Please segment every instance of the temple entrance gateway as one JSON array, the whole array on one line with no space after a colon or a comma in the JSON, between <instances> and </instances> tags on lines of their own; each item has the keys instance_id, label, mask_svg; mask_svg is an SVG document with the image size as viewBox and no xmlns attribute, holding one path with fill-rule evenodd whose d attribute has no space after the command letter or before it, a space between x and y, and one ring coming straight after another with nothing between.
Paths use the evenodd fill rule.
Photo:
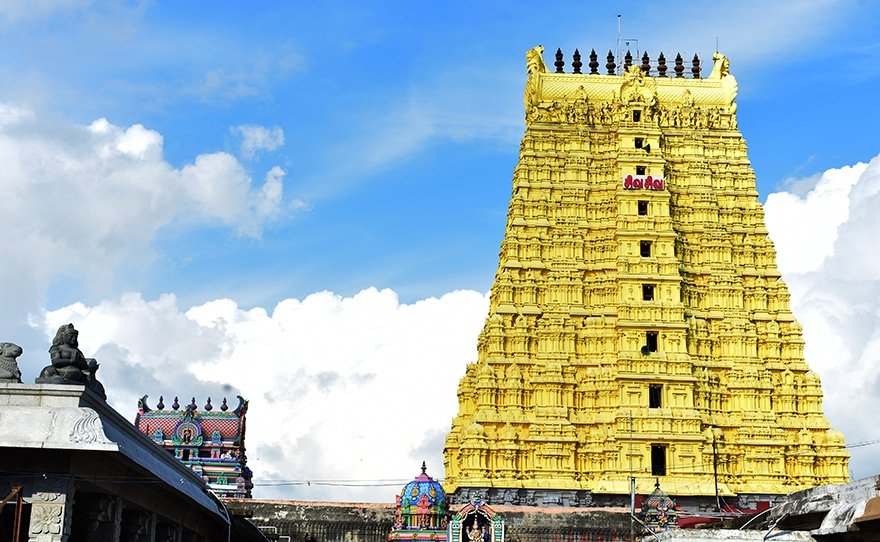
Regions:
<instances>
[{"instance_id":1,"label":"temple entrance gateway","mask_svg":"<svg viewBox=\"0 0 880 542\"><path fill-rule=\"evenodd\" d=\"M476 360L468 365L458 388L459 410L446 437L444 486L451 505L465 506L476 491L489 503L548 507L629 506L633 478L637 495L651 494L656 480L683 506L715 506L720 497L744 509L814 485L846 483L848 458L843 439L823 415L821 381L804 360L802 330L791 311L787 286L781 279L736 113L737 84L725 55L714 53L712 73L703 78L701 60L695 57L687 73L681 55L668 70L663 56L634 65L627 59L621 75L611 54L600 75L598 55L591 53L588 74L577 59L567 74L562 51L556 52L555 72L547 69L540 46L528 51L524 101L526 123L486 322L478 340Z\"/></svg>"},{"instance_id":2,"label":"temple entrance gateway","mask_svg":"<svg viewBox=\"0 0 880 542\"><path fill-rule=\"evenodd\" d=\"M449 542L504 542L504 523L502 517L485 503L480 495L475 495L468 504L463 507L460 511L454 514L450 522L448 537Z\"/></svg>"}]
</instances>

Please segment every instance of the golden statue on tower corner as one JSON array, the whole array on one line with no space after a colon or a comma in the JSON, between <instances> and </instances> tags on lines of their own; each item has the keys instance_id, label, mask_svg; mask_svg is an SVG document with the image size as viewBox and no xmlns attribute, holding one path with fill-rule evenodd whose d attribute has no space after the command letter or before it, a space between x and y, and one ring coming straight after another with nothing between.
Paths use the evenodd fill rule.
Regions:
<instances>
[{"instance_id":1,"label":"golden statue on tower corner","mask_svg":"<svg viewBox=\"0 0 880 542\"><path fill-rule=\"evenodd\" d=\"M789 307L789 293L776 266L775 251L767 231L746 146L736 122L737 85L726 56L715 52L712 72L703 79L701 60L644 56L635 65L629 52L619 67L610 51L602 67L594 50L585 64L577 50L567 74L561 50L548 69L540 46L528 51L524 101L526 121L488 317L478 340L476 362L469 364L458 388L459 409L445 443L445 488L451 504L464 504L476 493L491 503L548 506L629 505L632 492L646 496L658 483L684 507L727 502L743 507L816 485L847 482L848 457L842 434L832 429L823 414L820 378L804 363L802 331Z\"/></svg>"}]
</instances>

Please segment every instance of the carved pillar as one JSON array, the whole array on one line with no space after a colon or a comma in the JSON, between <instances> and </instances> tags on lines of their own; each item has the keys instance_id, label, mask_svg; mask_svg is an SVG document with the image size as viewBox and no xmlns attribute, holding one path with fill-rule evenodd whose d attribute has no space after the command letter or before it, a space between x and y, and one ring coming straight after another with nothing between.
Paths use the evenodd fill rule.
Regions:
<instances>
[{"instance_id":1,"label":"carved pillar","mask_svg":"<svg viewBox=\"0 0 880 542\"><path fill-rule=\"evenodd\" d=\"M72 481L66 478L52 476L48 477L34 477L30 489L31 514L28 535L29 542L66 542L71 532L74 488Z\"/></svg>"}]
</instances>

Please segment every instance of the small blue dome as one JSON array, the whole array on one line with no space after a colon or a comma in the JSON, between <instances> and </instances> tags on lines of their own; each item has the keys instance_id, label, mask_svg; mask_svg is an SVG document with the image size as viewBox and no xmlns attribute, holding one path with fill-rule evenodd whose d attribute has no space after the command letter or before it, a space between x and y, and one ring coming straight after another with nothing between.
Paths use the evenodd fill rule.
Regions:
<instances>
[{"instance_id":1,"label":"small blue dome","mask_svg":"<svg viewBox=\"0 0 880 542\"><path fill-rule=\"evenodd\" d=\"M445 512L446 506L446 497L441 484L426 474L426 468L423 462L422 469L422 473L404 487L401 492L401 505L405 506L408 504L413 507L418 507L423 495L427 498L427 506L432 507L439 505Z\"/></svg>"},{"instance_id":2,"label":"small blue dome","mask_svg":"<svg viewBox=\"0 0 880 542\"><path fill-rule=\"evenodd\" d=\"M390 539L396 539L400 531L428 531L432 533L430 539L439 542L446 541L445 533L448 512L446 496L440 483L434 480L426 474L426 468L423 462L422 467L422 473L404 487L397 498L396 515Z\"/></svg>"}]
</instances>

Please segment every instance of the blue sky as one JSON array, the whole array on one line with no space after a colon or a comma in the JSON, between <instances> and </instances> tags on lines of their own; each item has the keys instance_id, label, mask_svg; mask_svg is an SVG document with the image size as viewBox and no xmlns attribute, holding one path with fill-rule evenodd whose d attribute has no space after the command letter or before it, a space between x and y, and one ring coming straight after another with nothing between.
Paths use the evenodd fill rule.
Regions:
<instances>
[{"instance_id":1,"label":"blue sky","mask_svg":"<svg viewBox=\"0 0 880 542\"><path fill-rule=\"evenodd\" d=\"M843 234L857 228L846 209L858 207L850 188L867 184L874 167L848 169L880 155L875 109L880 85L880 3L875 0L809 2L621 3L393 2L264 3L258 7L238 2L90 2L86 0L6 1L0 11L0 168L7 252L0 274L2 340L17 342L26 350L19 362L28 381L47 363L47 336L63 319L81 327L81 348L100 359L112 405L133 416L138 395L213 393L219 388L246 394L253 405L252 459L257 476L275 480L409 478L427 454L437 466L428 472L442 478L438 443L455 410L455 385L474 352L498 255L523 125L524 52L541 43L548 65L555 50L606 53L617 46L618 16L634 51L698 54L708 62L718 43L739 83L738 115L763 201L779 193L772 221L789 243L776 246L791 263L793 305L829 278L813 276L836 251L834 234L825 244L825 259L792 225ZM346 437L348 404L338 395L360 376L372 383L362 400L369 403L429 377L436 380L441 403L426 431L405 438L400 451L375 444L375 462L395 452L413 467L399 472L370 465L343 476L340 465L313 466L307 459L309 448L326 455L332 429ZM384 489L336 493L291 485L266 491L265 496L383 500ZM309 333L326 351L294 340L276 312L289 304L306 315L301 326L325 322ZM260 404L289 412L288 428L259 425ZM401 415L391 403L363 422L379 433ZM301 397L292 400L257 377L292 377ZM871 327L852 341L853 363L872 363L864 354L873 332ZM867 271L852 290L834 290L841 305L850 291L874 292L875 277ZM827 222L802 220L828 200L835 206ZM439 329L446 334L430 355L438 358L427 374L423 344L434 344ZM349 310L383 329L364 334ZM830 401L834 366L820 372ZM880 438L856 427L847 441ZM863 459L858 474L876 474L876 463ZM236 364L254 364L249 385ZM834 269L865 264L857 256ZM383 382L391 366L403 376ZM809 264L797 265L804 253L814 254Z\"/></svg>"}]
</instances>

